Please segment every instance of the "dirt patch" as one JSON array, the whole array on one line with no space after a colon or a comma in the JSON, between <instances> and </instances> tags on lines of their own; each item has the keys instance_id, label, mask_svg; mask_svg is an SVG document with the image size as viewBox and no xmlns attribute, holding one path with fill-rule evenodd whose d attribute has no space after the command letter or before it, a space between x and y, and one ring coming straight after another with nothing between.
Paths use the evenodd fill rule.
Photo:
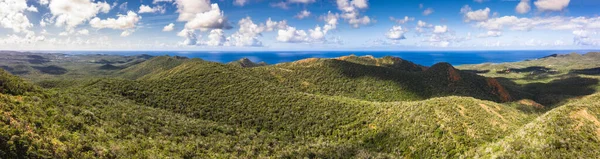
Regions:
<instances>
[{"instance_id":1,"label":"dirt patch","mask_svg":"<svg viewBox=\"0 0 600 159\"><path fill-rule=\"evenodd\" d=\"M458 112L459 112L461 116L466 117L465 112L463 112L467 109L463 106L461 105L458 105L459 109Z\"/></svg>"},{"instance_id":2,"label":"dirt patch","mask_svg":"<svg viewBox=\"0 0 600 159\"><path fill-rule=\"evenodd\" d=\"M300 84L305 87L309 87L311 84L309 82L305 81L304 81Z\"/></svg>"},{"instance_id":3,"label":"dirt patch","mask_svg":"<svg viewBox=\"0 0 600 159\"><path fill-rule=\"evenodd\" d=\"M506 121L503 116L493 109L488 106L484 104L479 104L480 108L481 107L487 112L491 114L493 114L500 118L504 121Z\"/></svg>"},{"instance_id":4,"label":"dirt patch","mask_svg":"<svg viewBox=\"0 0 600 159\"><path fill-rule=\"evenodd\" d=\"M344 61L350 58L354 57L356 56L342 56L335 59L340 60Z\"/></svg>"},{"instance_id":5,"label":"dirt patch","mask_svg":"<svg viewBox=\"0 0 600 159\"><path fill-rule=\"evenodd\" d=\"M577 130L579 130L581 126L585 125L584 124L584 121L587 120L591 122L597 127L596 131L596 135L600 138L600 121L593 115L589 113L588 113L587 109L583 109L575 112L572 112L569 117L572 119L577 120L578 122L574 129Z\"/></svg>"},{"instance_id":6,"label":"dirt patch","mask_svg":"<svg viewBox=\"0 0 600 159\"><path fill-rule=\"evenodd\" d=\"M309 58L305 59L294 62L294 64L308 64L316 62L320 59L317 58Z\"/></svg>"},{"instance_id":7,"label":"dirt patch","mask_svg":"<svg viewBox=\"0 0 600 159\"><path fill-rule=\"evenodd\" d=\"M492 92L490 93L497 95L503 102L507 102L513 100L508 92L496 79L492 78L487 78L487 84L492 88Z\"/></svg>"},{"instance_id":8,"label":"dirt patch","mask_svg":"<svg viewBox=\"0 0 600 159\"><path fill-rule=\"evenodd\" d=\"M519 100L518 103L522 105L530 106L538 109L542 109L546 107L545 106L536 102L532 100L526 99L522 99L524 100Z\"/></svg>"},{"instance_id":9,"label":"dirt patch","mask_svg":"<svg viewBox=\"0 0 600 159\"><path fill-rule=\"evenodd\" d=\"M449 67L448 70L449 78L452 82L456 82L460 80L461 78L459 71L453 68L454 67Z\"/></svg>"}]
</instances>

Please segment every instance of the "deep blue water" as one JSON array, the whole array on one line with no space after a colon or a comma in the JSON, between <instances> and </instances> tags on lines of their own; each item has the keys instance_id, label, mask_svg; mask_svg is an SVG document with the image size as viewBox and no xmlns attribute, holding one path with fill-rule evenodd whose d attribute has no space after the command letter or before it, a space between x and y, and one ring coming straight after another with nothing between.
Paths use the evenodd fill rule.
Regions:
<instances>
[{"instance_id":1,"label":"deep blue water","mask_svg":"<svg viewBox=\"0 0 600 159\"><path fill-rule=\"evenodd\" d=\"M241 59L242 58L248 58L255 62L259 62L263 61L269 64L274 64L284 62L289 62L313 57L322 58L330 58L344 56L353 54L358 56L371 55L378 58L385 56L396 56L422 65L429 66L439 62L447 62L453 65L491 63L513 62L539 58L553 54L566 54L574 52L581 53L587 53L591 50L536 50L534 51L362 51L358 52L348 51L334 51L336 52L326 51L321 52L315 51L307 52L297 51L299 52L288 51L276 52L278 51L262 52L210 52L170 51L65 51L56 53L79 54L108 54L131 55L147 54L157 56L163 55L178 56L183 56L191 58L199 58L210 61L225 63Z\"/></svg>"}]
</instances>

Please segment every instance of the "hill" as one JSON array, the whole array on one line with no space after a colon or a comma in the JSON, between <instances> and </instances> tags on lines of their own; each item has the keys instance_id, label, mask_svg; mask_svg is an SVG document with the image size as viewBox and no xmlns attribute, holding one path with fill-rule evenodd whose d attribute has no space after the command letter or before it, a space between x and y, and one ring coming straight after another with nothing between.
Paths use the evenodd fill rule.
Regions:
<instances>
[{"instance_id":1,"label":"hill","mask_svg":"<svg viewBox=\"0 0 600 159\"><path fill-rule=\"evenodd\" d=\"M474 150L472 155L476 157L485 158L493 157L496 158L589 158L595 158L600 155L600 151L596 151L600 148L600 122L598 119L600 116L600 94L595 94L590 96L570 102L546 113L521 128L517 131L501 140L484 145Z\"/></svg>"},{"instance_id":2,"label":"hill","mask_svg":"<svg viewBox=\"0 0 600 159\"><path fill-rule=\"evenodd\" d=\"M122 69L111 78L92 78L84 80L57 80L53 82L39 82L45 87L41 88L5 72L0 72L0 80L7 84L0 87L10 91L0 91L0 158L145 158L151 156L159 158L400 158L441 158L540 157L561 158L573 156L582 158L595 157L600 135L596 136L600 96L594 92L564 92L570 96L579 93L579 97L594 94L580 99L548 97L557 100L559 104L548 107L531 100L521 99L534 93L567 88L563 83L573 84L585 80L572 78L563 82L537 83L527 90L508 79L483 77L471 72L461 71L446 63L440 63L428 68L397 58L346 57L338 59L309 59L288 63L256 67L241 67L235 64L223 64L196 59L162 56Z\"/></svg>"}]
</instances>

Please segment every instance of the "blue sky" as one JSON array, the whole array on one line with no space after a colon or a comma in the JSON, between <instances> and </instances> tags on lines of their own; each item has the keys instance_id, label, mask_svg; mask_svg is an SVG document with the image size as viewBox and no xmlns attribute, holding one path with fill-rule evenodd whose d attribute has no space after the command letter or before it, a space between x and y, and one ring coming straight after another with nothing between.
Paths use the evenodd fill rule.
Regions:
<instances>
[{"instance_id":1,"label":"blue sky","mask_svg":"<svg viewBox=\"0 0 600 159\"><path fill-rule=\"evenodd\" d=\"M0 50L196 50L201 51L322 50L495 50L596 49L600 44L600 16L600 1L591 0L323 0L134 0L0 0Z\"/></svg>"}]
</instances>

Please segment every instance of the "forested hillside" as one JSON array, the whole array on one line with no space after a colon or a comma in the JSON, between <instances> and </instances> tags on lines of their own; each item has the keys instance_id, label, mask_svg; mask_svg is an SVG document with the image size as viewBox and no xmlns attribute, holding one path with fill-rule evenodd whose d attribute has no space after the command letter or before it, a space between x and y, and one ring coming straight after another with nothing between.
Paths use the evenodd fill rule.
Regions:
<instances>
[{"instance_id":1,"label":"forested hillside","mask_svg":"<svg viewBox=\"0 0 600 159\"><path fill-rule=\"evenodd\" d=\"M533 91L556 90L567 86L550 82L527 86L502 78L483 77L472 72L458 70L446 62L429 67L421 66L399 58L389 57L379 58L350 56L333 59L311 59L273 65L256 64L245 60L224 64L195 59L161 56L115 71L108 76L69 80L60 78L33 83L5 72L0 72L0 158L145 158L150 156L160 158L420 158L522 157L530 158L590 158L598 155L596 150L600 144L600 95L594 92L566 95L573 98L559 98L551 105L538 104L541 97ZM598 81L588 81L590 89L598 86ZM582 82L573 78L568 83ZM577 78L592 78L588 75Z\"/></svg>"}]
</instances>

